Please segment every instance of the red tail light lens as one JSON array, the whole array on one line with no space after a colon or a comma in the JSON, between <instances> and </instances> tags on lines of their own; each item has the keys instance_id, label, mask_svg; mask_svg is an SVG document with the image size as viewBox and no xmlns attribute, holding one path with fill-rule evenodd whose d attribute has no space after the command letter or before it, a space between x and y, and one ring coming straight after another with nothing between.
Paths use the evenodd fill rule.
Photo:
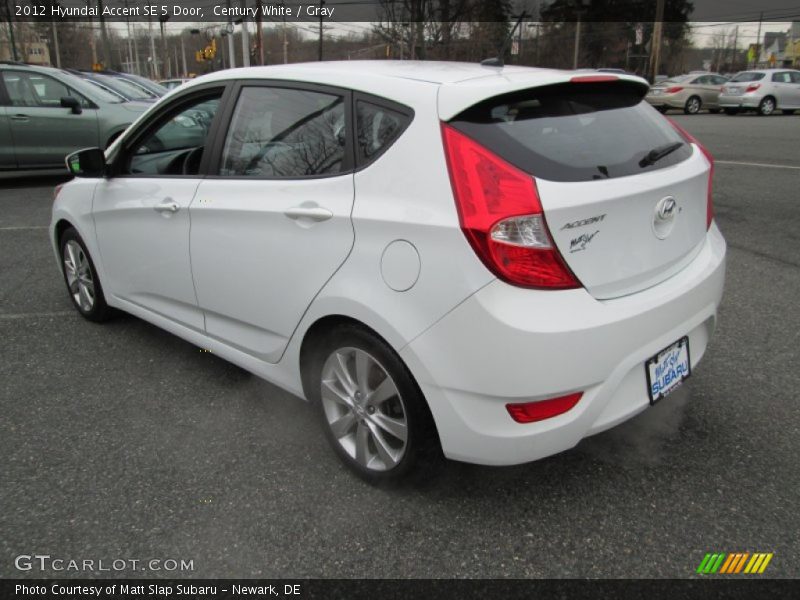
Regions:
<instances>
[{"instance_id":1,"label":"red tail light lens","mask_svg":"<svg viewBox=\"0 0 800 600\"><path fill-rule=\"evenodd\" d=\"M757 90L762 86L759 84L751 84L746 88L745 93L747 93L752 92Z\"/></svg>"},{"instance_id":2,"label":"red tail light lens","mask_svg":"<svg viewBox=\"0 0 800 600\"><path fill-rule=\"evenodd\" d=\"M707 209L706 224L708 230L712 222L714 213L713 206L713 187L714 165L714 159L709 150L687 131L672 120L668 119L672 125L687 142L697 145L697 146L709 162L710 167L707 192Z\"/></svg>"},{"instance_id":3,"label":"red tail light lens","mask_svg":"<svg viewBox=\"0 0 800 600\"><path fill-rule=\"evenodd\" d=\"M460 221L461 228L477 255L494 274L508 283L522 287L552 289L565 289L581 287L578 281L563 261L549 234L533 177L515 167L451 126L442 123L442 133L449 173Z\"/></svg>"},{"instance_id":4,"label":"red tail light lens","mask_svg":"<svg viewBox=\"0 0 800 600\"><path fill-rule=\"evenodd\" d=\"M675 86L665 89L664 93L669 94L673 94L682 91L684 88L681 86Z\"/></svg>"},{"instance_id":5,"label":"red tail light lens","mask_svg":"<svg viewBox=\"0 0 800 600\"><path fill-rule=\"evenodd\" d=\"M535 422L551 418L567 412L573 408L578 402L582 396L581 392L551 399L517 404L507 404L506 409L514 421L521 423L528 423Z\"/></svg>"}]
</instances>

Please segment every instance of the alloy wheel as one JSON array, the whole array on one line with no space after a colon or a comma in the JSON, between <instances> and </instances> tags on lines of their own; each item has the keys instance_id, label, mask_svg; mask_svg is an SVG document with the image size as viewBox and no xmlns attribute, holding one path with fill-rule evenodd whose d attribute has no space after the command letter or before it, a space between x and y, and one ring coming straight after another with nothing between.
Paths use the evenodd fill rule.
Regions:
<instances>
[{"instance_id":1,"label":"alloy wheel","mask_svg":"<svg viewBox=\"0 0 800 600\"><path fill-rule=\"evenodd\" d=\"M770 98L766 98L762 100L762 101L759 107L759 111L762 115L767 116L773 113L775 109L775 102Z\"/></svg>"},{"instance_id":2,"label":"alloy wheel","mask_svg":"<svg viewBox=\"0 0 800 600\"><path fill-rule=\"evenodd\" d=\"M383 366L372 356L359 348L345 347L332 352L323 365L321 381L321 398L325 419L333 436L345 452L362 467L374 471L386 471L398 466L406 451L408 436L408 426L407 411L396 384Z\"/></svg>"},{"instance_id":3,"label":"alloy wheel","mask_svg":"<svg viewBox=\"0 0 800 600\"><path fill-rule=\"evenodd\" d=\"M74 240L68 240L64 246L63 260L68 287L74 302L85 313L90 312L95 305L95 286L89 261L81 246Z\"/></svg>"},{"instance_id":4,"label":"alloy wheel","mask_svg":"<svg viewBox=\"0 0 800 600\"><path fill-rule=\"evenodd\" d=\"M689 114L697 114L700 109L700 100L695 97L691 97L687 102L686 109Z\"/></svg>"}]
</instances>

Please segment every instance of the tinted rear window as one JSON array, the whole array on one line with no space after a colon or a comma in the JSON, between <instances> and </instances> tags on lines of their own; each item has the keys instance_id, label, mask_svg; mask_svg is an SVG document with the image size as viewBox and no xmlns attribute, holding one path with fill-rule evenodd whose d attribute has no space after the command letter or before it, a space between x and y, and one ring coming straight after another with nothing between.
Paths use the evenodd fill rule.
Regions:
<instances>
[{"instance_id":1,"label":"tinted rear window","mask_svg":"<svg viewBox=\"0 0 800 600\"><path fill-rule=\"evenodd\" d=\"M561 84L531 89L491 98L466 110L451 121L452 125L519 168L539 178L556 181L583 181L630 176L676 164L691 156L691 146L686 143L653 164L639 164L652 150L685 141L661 114L641 100L641 89L638 85L620 82L612 84Z\"/></svg>"},{"instance_id":2,"label":"tinted rear window","mask_svg":"<svg viewBox=\"0 0 800 600\"><path fill-rule=\"evenodd\" d=\"M757 81L763 79L765 75L764 73L754 72L741 72L734 76L729 82L748 82Z\"/></svg>"}]
</instances>

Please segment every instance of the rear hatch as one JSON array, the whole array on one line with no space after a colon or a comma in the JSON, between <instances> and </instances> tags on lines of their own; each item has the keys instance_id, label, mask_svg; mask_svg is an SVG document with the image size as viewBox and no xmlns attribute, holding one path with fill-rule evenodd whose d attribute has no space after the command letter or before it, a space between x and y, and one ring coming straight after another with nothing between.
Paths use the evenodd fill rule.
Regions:
<instances>
[{"instance_id":1,"label":"rear hatch","mask_svg":"<svg viewBox=\"0 0 800 600\"><path fill-rule=\"evenodd\" d=\"M517 90L482 100L449 119L448 124L519 169L533 176L544 216L552 239L566 264L589 293L599 299L615 298L650 287L677 273L698 253L706 235L710 164L700 149L674 128L670 122L642 100L648 88L642 80L578 77L563 82Z\"/></svg>"}]
</instances>

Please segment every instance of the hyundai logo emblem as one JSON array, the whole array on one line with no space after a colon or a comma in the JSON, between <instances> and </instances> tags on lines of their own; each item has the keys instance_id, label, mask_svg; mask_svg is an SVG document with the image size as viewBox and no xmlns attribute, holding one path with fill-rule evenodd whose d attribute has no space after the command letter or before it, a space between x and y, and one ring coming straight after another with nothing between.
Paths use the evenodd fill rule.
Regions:
<instances>
[{"instance_id":1,"label":"hyundai logo emblem","mask_svg":"<svg viewBox=\"0 0 800 600\"><path fill-rule=\"evenodd\" d=\"M673 197L669 196L658 202L657 209L657 216L659 220L666 221L672 220L675 216L675 212L677 207L677 203Z\"/></svg>"}]
</instances>

